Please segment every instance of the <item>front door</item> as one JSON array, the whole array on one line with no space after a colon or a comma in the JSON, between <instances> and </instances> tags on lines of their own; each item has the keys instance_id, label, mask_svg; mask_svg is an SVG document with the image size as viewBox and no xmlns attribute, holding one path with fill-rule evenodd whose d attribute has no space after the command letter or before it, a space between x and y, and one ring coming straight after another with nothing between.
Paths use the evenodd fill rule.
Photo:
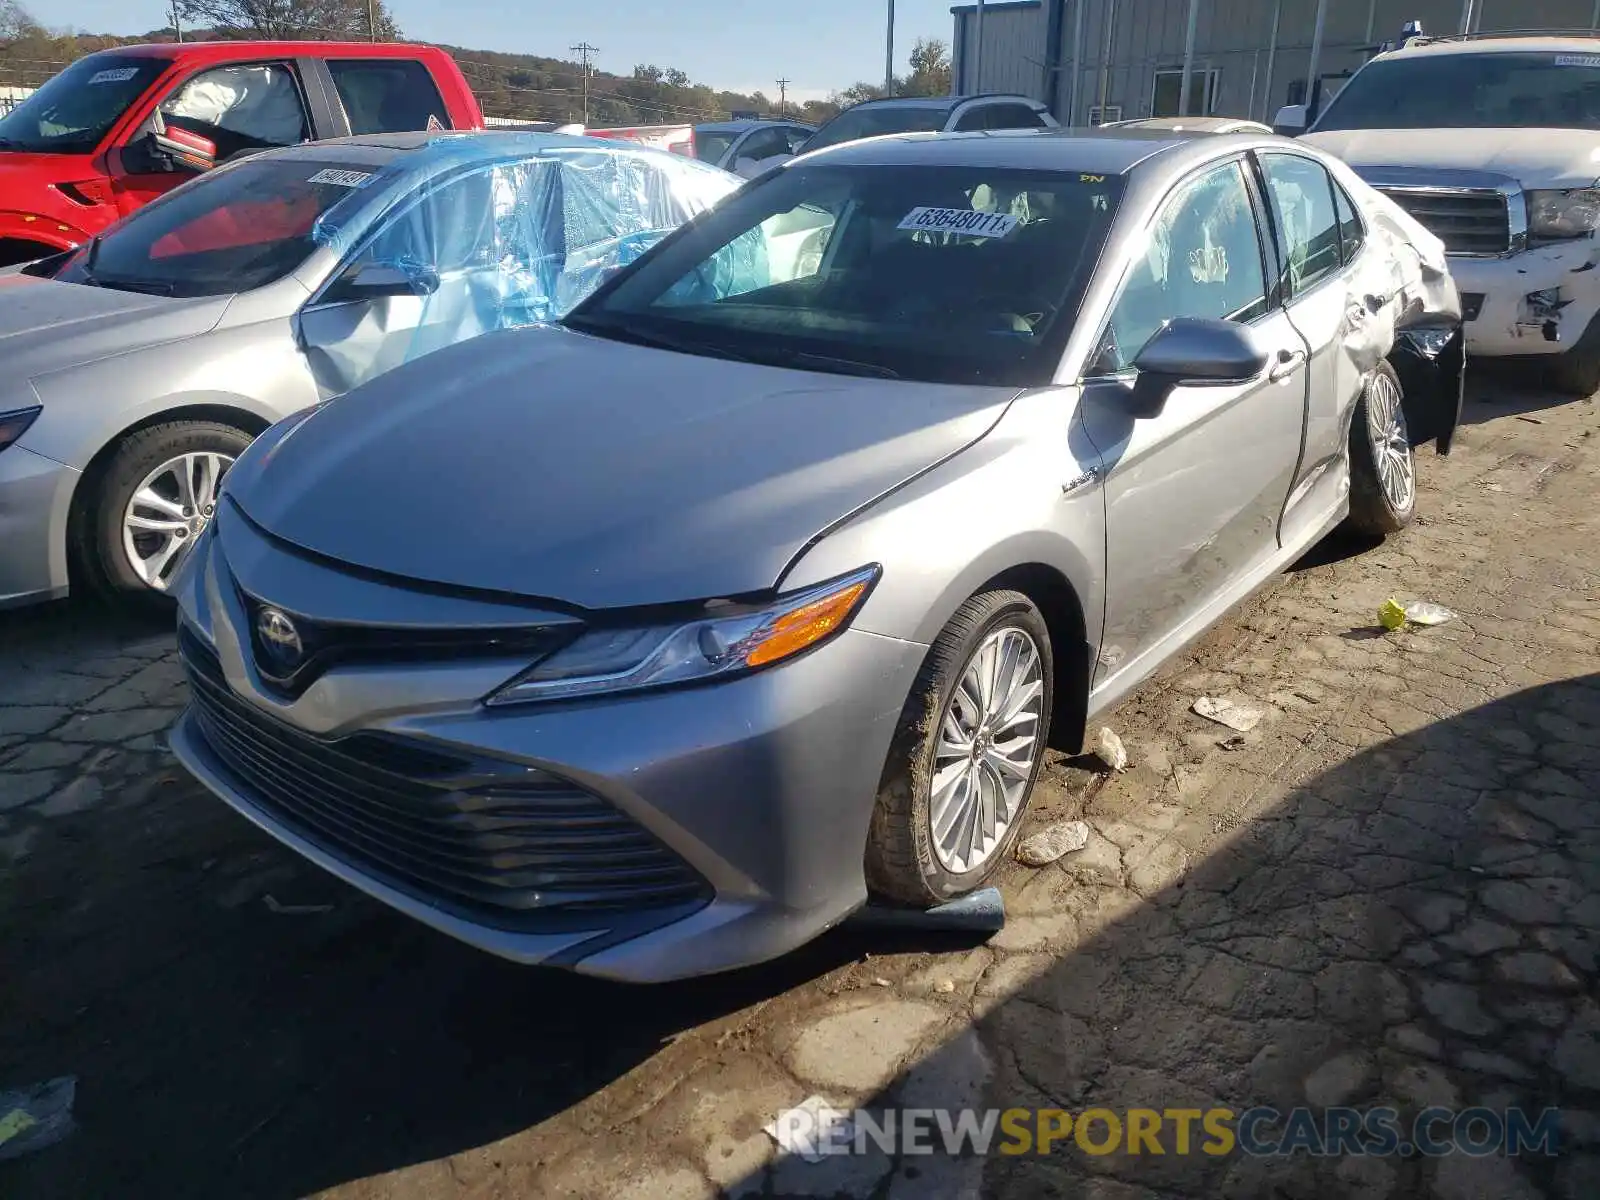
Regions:
<instances>
[{"instance_id":1,"label":"front door","mask_svg":"<svg viewBox=\"0 0 1600 1200\"><path fill-rule=\"evenodd\" d=\"M312 135L301 84L293 66L285 62L231 63L194 74L173 89L158 106L159 120L168 126L201 136L215 144L218 163L243 152L298 144ZM154 116L140 126L121 151L122 171L113 181L119 213L127 214L195 177L190 170L166 170L152 159L142 143L158 118Z\"/></svg>"},{"instance_id":2,"label":"front door","mask_svg":"<svg viewBox=\"0 0 1600 1200\"><path fill-rule=\"evenodd\" d=\"M1254 572L1258 575L1277 552L1279 519L1298 458L1307 388L1306 345L1269 293L1261 221L1244 159L1204 168L1174 189L1147 233L1147 249L1133 264L1107 322L1080 407L1087 434L1102 456L1107 536L1104 634L1095 683L1097 691L1125 672L1137 680L1170 646L1206 624ZM1176 317L1223 318L1249 325L1271 357L1267 372L1243 385L1176 388L1156 416L1134 418L1130 402L1136 354L1157 330Z\"/></svg>"}]
</instances>

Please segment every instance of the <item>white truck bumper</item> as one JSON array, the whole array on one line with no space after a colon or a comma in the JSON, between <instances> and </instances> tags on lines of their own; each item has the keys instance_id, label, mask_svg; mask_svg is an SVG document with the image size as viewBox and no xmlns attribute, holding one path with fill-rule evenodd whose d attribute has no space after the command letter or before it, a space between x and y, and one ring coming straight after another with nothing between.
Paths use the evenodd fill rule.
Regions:
<instances>
[{"instance_id":1,"label":"white truck bumper","mask_svg":"<svg viewBox=\"0 0 1600 1200\"><path fill-rule=\"evenodd\" d=\"M1450 268L1461 295L1469 356L1554 355L1570 349L1600 311L1600 240L1585 237L1566 244L1538 247L1504 258L1450 257Z\"/></svg>"}]
</instances>

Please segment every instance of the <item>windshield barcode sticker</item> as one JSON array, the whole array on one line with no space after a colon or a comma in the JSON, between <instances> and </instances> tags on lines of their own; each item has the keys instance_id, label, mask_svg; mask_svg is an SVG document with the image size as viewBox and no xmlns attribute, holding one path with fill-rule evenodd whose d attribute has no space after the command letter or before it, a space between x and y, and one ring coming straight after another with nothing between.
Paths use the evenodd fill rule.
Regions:
<instances>
[{"instance_id":1,"label":"windshield barcode sticker","mask_svg":"<svg viewBox=\"0 0 1600 1200\"><path fill-rule=\"evenodd\" d=\"M363 187L372 177L372 173L353 170L328 168L317 172L306 181L311 184L326 184L351 188Z\"/></svg>"},{"instance_id":2,"label":"windshield barcode sticker","mask_svg":"<svg viewBox=\"0 0 1600 1200\"><path fill-rule=\"evenodd\" d=\"M1592 55L1557 55L1555 59L1555 66L1585 67L1592 68L1600 67L1600 56Z\"/></svg>"},{"instance_id":3,"label":"windshield barcode sticker","mask_svg":"<svg viewBox=\"0 0 1600 1200\"><path fill-rule=\"evenodd\" d=\"M912 210L898 225L897 229L960 234L977 237L1003 237L1012 231L1020 222L1019 218L1010 214L930 207L919 207Z\"/></svg>"},{"instance_id":4,"label":"windshield barcode sticker","mask_svg":"<svg viewBox=\"0 0 1600 1200\"><path fill-rule=\"evenodd\" d=\"M139 67L124 67L126 68L109 69L100 71L91 76L87 82L88 85L125 82L134 78L139 72Z\"/></svg>"}]
</instances>

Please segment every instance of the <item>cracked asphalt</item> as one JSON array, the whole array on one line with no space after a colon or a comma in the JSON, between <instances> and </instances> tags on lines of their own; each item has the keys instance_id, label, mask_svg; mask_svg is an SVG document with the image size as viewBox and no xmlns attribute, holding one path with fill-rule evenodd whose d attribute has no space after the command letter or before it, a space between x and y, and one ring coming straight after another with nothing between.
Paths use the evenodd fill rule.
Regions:
<instances>
[{"instance_id":1,"label":"cracked asphalt","mask_svg":"<svg viewBox=\"0 0 1600 1200\"><path fill-rule=\"evenodd\" d=\"M1422 458L1421 522L1381 546L1332 538L1108 718L1131 751L1131 770L1102 776L1086 760L1052 761L1032 820L1087 819L1090 844L1047 869L1007 868L1008 926L986 943L841 930L782 962L720 978L642 991L510 967L407 923L281 850L181 775L161 740L185 699L168 628L115 622L82 602L0 615L0 1089L75 1074L77 1130L62 1144L0 1165L0 1196L569 1197L642 1200L738 1196L1181 1198L1507 1200L1600 1197L1600 490L1594 402L1562 403L1501 383L1476 383L1455 455ZM1354 1105L1561 1108L1561 1152L1551 1157L1088 1155L1068 1141L1047 1156L778 1158L763 1125L813 1093L838 1105L1228 1108ZM1433 599L1461 615L1448 625L1384 635L1374 617L1388 597ZM1199 695L1244 697L1268 710L1262 725L1241 737L1190 712Z\"/></svg>"}]
</instances>

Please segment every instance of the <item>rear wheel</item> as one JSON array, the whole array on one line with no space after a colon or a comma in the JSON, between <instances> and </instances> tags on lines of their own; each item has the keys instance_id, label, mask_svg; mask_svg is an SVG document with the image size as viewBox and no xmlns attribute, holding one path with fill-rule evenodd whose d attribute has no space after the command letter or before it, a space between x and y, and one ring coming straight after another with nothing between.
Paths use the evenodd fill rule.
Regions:
<instances>
[{"instance_id":1,"label":"rear wheel","mask_svg":"<svg viewBox=\"0 0 1600 1200\"><path fill-rule=\"evenodd\" d=\"M1350 437L1351 487L1349 524L1359 532L1382 535L1398 532L1411 522L1415 512L1416 494L1415 462L1402 401L1402 389L1397 375L1388 363L1380 363L1356 407Z\"/></svg>"},{"instance_id":2,"label":"rear wheel","mask_svg":"<svg viewBox=\"0 0 1600 1200\"><path fill-rule=\"evenodd\" d=\"M1019 835L1043 759L1053 699L1053 657L1045 620L1028 596L998 589L968 599L933 644L905 705L882 779L870 829L865 861L868 888L888 899L922 908L978 889L1000 867Z\"/></svg>"},{"instance_id":3,"label":"rear wheel","mask_svg":"<svg viewBox=\"0 0 1600 1200\"><path fill-rule=\"evenodd\" d=\"M223 475L252 439L244 430L215 422L178 421L146 428L126 438L112 456L83 524L82 559L92 582L114 601L149 604L162 602L176 570L196 538L214 516Z\"/></svg>"}]
</instances>

